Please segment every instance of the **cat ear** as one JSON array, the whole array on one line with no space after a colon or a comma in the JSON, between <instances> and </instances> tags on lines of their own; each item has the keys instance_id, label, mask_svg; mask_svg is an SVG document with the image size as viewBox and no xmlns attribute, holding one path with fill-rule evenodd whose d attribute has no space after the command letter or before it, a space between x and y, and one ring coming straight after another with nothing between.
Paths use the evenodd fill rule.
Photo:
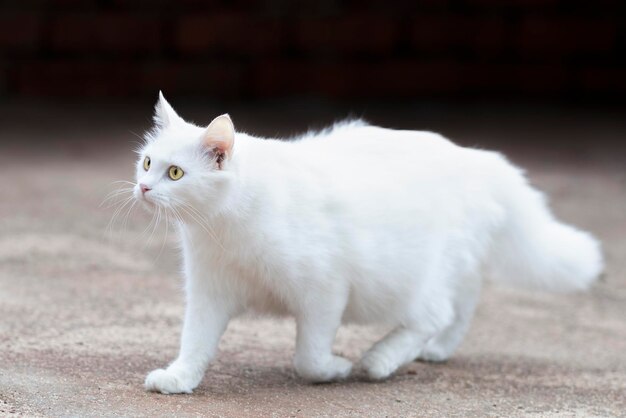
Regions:
<instances>
[{"instance_id":1,"label":"cat ear","mask_svg":"<svg viewBox=\"0 0 626 418\"><path fill-rule=\"evenodd\" d=\"M216 117L209 125L204 132L202 140L205 147L217 152L218 156L218 164L220 164L224 157L230 157L234 143L234 135L235 133L233 124L228 114L223 114L223 115Z\"/></svg>"},{"instance_id":2,"label":"cat ear","mask_svg":"<svg viewBox=\"0 0 626 418\"><path fill-rule=\"evenodd\" d=\"M155 106L155 110L154 119L155 124L162 128L165 128L174 123L183 122L183 119L176 113L172 107L167 101L163 95L161 91L159 91L159 99Z\"/></svg>"}]
</instances>

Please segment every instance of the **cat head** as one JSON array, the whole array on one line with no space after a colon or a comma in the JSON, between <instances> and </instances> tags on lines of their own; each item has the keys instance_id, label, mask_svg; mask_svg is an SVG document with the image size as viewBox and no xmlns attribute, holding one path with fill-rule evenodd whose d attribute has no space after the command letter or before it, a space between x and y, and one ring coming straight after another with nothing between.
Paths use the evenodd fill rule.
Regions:
<instances>
[{"instance_id":1,"label":"cat head","mask_svg":"<svg viewBox=\"0 0 626 418\"><path fill-rule=\"evenodd\" d=\"M145 142L138 152L136 167L136 184L133 191L135 198L152 210L163 209L183 218L192 218L198 211L205 215L222 209L227 199L228 192L233 179L231 167L235 135L234 128L230 117L226 114L217 117L206 127L200 127L184 121L174 110L160 92L159 99L155 107L154 128L146 134Z\"/></svg>"}]
</instances>

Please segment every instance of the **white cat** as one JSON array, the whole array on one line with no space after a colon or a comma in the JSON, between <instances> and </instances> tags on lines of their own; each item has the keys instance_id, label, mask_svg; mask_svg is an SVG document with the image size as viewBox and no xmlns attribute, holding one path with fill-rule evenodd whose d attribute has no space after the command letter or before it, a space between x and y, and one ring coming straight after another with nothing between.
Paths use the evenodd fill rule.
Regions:
<instances>
[{"instance_id":1,"label":"white cat","mask_svg":"<svg viewBox=\"0 0 626 418\"><path fill-rule=\"evenodd\" d=\"M183 248L187 303L179 357L166 368L153 371L146 377L145 388L164 393L190 393L200 382L230 319L247 311L294 316L297 326L295 369L305 379L318 382L344 378L351 372L352 362L331 353L335 333L342 322L383 323L393 330L364 354L360 364L371 379L383 379L416 358L435 361L446 360L460 343L472 316L483 278L552 291L585 290L604 268L599 243L591 236L553 218L541 194L529 186L522 173L498 153L460 147L437 134L419 131L400 131L370 126L360 121L340 124L322 132L290 141L257 138L235 131L229 115L218 116L207 128L184 122L161 95L155 113L156 125L139 154L134 195L150 209L165 210L175 222Z\"/></svg>"}]
</instances>

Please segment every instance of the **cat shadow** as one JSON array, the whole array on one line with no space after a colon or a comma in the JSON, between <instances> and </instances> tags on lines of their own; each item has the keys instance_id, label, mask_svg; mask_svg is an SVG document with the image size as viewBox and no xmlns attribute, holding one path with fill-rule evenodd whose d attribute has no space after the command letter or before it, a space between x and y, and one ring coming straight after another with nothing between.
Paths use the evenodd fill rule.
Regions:
<instances>
[{"instance_id":1,"label":"cat shadow","mask_svg":"<svg viewBox=\"0 0 626 418\"><path fill-rule=\"evenodd\" d=\"M206 377L194 393L201 396L202 394L228 398L232 396L246 395L263 391L279 390L284 393L297 392L304 390L329 391L347 388L356 389L360 388L364 389L379 385L389 385L395 382L411 380L418 384L427 384L436 380L437 370L445 367L446 363L419 362L404 367L386 380L373 380L368 377L365 371L356 365L354 371L348 378L332 382L312 383L300 378L291 366L273 366L248 364L244 365L230 363L224 364L217 370L207 372Z\"/></svg>"},{"instance_id":2,"label":"cat shadow","mask_svg":"<svg viewBox=\"0 0 626 418\"><path fill-rule=\"evenodd\" d=\"M209 372L201 385L193 393L198 396L208 396L226 399L238 396L256 395L260 392L278 391L284 394L296 394L308 391L326 393L339 390L368 391L378 386L411 385L418 385L427 390L436 390L442 386L464 390L470 388L491 387L498 382L506 381L518 387L525 387L529 390L535 390L543 386L544 382L550 382L548 386L554 389L555 376L561 376L563 382L571 381L582 374L595 374L598 370L569 367L545 361L521 357L503 356L496 358L485 356L459 356L443 362L416 361L402 368L388 379L379 381L369 379L364 371L357 367L349 377L343 380L325 383L311 383L299 378L290 366L265 366L225 364L222 370L213 373Z\"/></svg>"}]
</instances>

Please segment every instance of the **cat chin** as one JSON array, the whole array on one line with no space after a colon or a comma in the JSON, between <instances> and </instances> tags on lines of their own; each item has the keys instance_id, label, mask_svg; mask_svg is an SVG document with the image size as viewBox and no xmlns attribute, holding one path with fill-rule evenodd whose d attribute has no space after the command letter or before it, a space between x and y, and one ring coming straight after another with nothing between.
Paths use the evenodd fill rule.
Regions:
<instances>
[{"instance_id":1,"label":"cat chin","mask_svg":"<svg viewBox=\"0 0 626 418\"><path fill-rule=\"evenodd\" d=\"M144 197L145 198L139 198L137 199L142 207L146 210L150 212L152 212L155 210L156 210L157 205L153 202L149 201L148 199Z\"/></svg>"}]
</instances>

